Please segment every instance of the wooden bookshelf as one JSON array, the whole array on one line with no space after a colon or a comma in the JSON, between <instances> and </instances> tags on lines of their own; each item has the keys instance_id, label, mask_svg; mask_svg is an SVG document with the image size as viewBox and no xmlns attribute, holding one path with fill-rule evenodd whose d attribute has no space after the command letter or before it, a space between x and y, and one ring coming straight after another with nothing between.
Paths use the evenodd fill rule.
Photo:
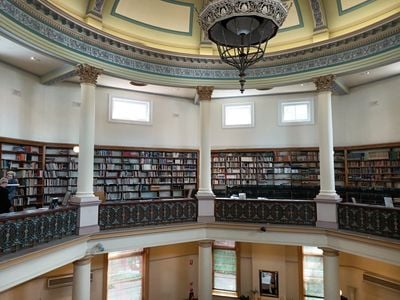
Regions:
<instances>
[{"instance_id":1,"label":"wooden bookshelf","mask_svg":"<svg viewBox=\"0 0 400 300\"><path fill-rule=\"evenodd\" d=\"M44 149L45 156L44 181L44 203L49 203L53 197L57 197L61 199L66 193L68 191L75 193L77 188L78 166L78 154L73 151L72 145L46 145Z\"/></svg>"},{"instance_id":2,"label":"wooden bookshelf","mask_svg":"<svg viewBox=\"0 0 400 300\"><path fill-rule=\"evenodd\" d=\"M226 188L235 186L258 187L266 186L293 187L319 187L319 148L281 148L279 149L237 149L215 150L211 152L212 172L212 186L216 194L221 194ZM400 189L400 143L369 145L334 148L334 166L336 187L345 188L355 188Z\"/></svg>"},{"instance_id":3,"label":"wooden bookshelf","mask_svg":"<svg viewBox=\"0 0 400 300\"><path fill-rule=\"evenodd\" d=\"M20 186L17 189L17 195L14 199L13 205L16 207L31 206L42 206L43 202L43 146L38 143L21 140L4 139L1 143L1 164L2 176L6 176L7 171L11 170L15 172Z\"/></svg>"},{"instance_id":4,"label":"wooden bookshelf","mask_svg":"<svg viewBox=\"0 0 400 300\"><path fill-rule=\"evenodd\" d=\"M104 192L107 201L135 200L136 199L153 199L185 197L186 191L197 189L198 165L198 152L185 150L139 149L96 148L94 162L94 190L97 192Z\"/></svg>"}]
</instances>

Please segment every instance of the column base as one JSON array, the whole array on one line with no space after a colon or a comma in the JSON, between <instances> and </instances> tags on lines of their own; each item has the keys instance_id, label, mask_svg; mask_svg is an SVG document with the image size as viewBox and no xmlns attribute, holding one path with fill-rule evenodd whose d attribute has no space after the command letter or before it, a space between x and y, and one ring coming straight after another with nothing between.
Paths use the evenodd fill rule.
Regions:
<instances>
[{"instance_id":1,"label":"column base","mask_svg":"<svg viewBox=\"0 0 400 300\"><path fill-rule=\"evenodd\" d=\"M95 233L100 231L98 223L99 204L100 204L99 198L95 196L91 196L79 197L76 196L71 199L70 204L79 207L78 222L78 235L86 235Z\"/></svg>"},{"instance_id":2,"label":"column base","mask_svg":"<svg viewBox=\"0 0 400 300\"><path fill-rule=\"evenodd\" d=\"M315 200L321 200L325 202L326 201L333 201L340 202L341 198L340 197L336 192L337 191L320 191L318 195L315 198Z\"/></svg>"},{"instance_id":3,"label":"column base","mask_svg":"<svg viewBox=\"0 0 400 300\"><path fill-rule=\"evenodd\" d=\"M332 197L324 198L318 196L314 199L316 203L317 212L317 216L316 227L330 229L338 229L337 214L337 204L342 199L336 194L337 198L333 195L330 196Z\"/></svg>"},{"instance_id":4,"label":"column base","mask_svg":"<svg viewBox=\"0 0 400 300\"><path fill-rule=\"evenodd\" d=\"M214 209L214 204L215 196L212 191L208 190L199 190L196 195L195 195L198 200L198 222L203 223L210 223L215 222Z\"/></svg>"}]
</instances>

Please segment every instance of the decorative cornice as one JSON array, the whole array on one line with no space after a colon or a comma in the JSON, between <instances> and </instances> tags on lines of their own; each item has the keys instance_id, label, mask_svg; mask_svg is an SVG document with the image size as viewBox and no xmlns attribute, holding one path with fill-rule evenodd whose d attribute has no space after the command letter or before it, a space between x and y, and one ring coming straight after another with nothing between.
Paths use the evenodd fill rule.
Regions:
<instances>
[{"instance_id":1,"label":"decorative cornice","mask_svg":"<svg viewBox=\"0 0 400 300\"><path fill-rule=\"evenodd\" d=\"M17 37L19 41L28 45L34 44L39 38L41 50L65 59L76 65L83 60L75 61L76 54L96 60L96 65L101 65L108 73L121 76L122 71L127 78L133 73L137 78L141 73L145 81L154 76L163 76L163 82L173 82L183 86L191 86L199 84L199 80L203 80L206 85L210 84L226 86L233 83L236 87L237 71L226 65L214 57L187 55L177 55L170 52L156 50L137 45L110 35L75 19L56 8L45 0L0 0L0 18L8 18L7 22L1 22L0 29L3 33L11 37ZM256 79L278 78L279 83L288 82L289 75L296 75L301 73L302 79L310 79L313 73L324 76L324 69L336 67L335 73L340 74L337 70L342 69L348 71L358 69L357 61L364 60L363 67L374 66L379 62L371 58L380 55L379 64L396 61L400 56L400 13L389 19L349 35L318 43L299 49L293 49L282 52L269 54L254 68L248 68L247 77L249 85ZM21 28L31 33L22 35ZM177 82L177 78L186 79Z\"/></svg>"},{"instance_id":2,"label":"decorative cornice","mask_svg":"<svg viewBox=\"0 0 400 300\"><path fill-rule=\"evenodd\" d=\"M102 73L102 70L91 66L86 64L81 64L76 66L76 73L79 75L81 84L82 83L91 84L96 84L98 76Z\"/></svg>"},{"instance_id":3,"label":"decorative cornice","mask_svg":"<svg viewBox=\"0 0 400 300\"><path fill-rule=\"evenodd\" d=\"M313 81L315 84L318 92L327 91L333 91L334 87L335 77L335 75L327 75L325 76L319 77L313 80Z\"/></svg>"},{"instance_id":4,"label":"decorative cornice","mask_svg":"<svg viewBox=\"0 0 400 300\"><path fill-rule=\"evenodd\" d=\"M205 100L211 100L211 98L214 88L213 86L197 86L196 89L200 101Z\"/></svg>"}]
</instances>

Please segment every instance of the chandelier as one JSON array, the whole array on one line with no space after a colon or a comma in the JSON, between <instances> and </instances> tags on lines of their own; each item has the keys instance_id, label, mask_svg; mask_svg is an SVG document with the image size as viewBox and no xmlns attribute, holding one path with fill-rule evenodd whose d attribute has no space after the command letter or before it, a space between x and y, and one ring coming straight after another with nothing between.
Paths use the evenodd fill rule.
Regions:
<instances>
[{"instance_id":1,"label":"chandelier","mask_svg":"<svg viewBox=\"0 0 400 300\"><path fill-rule=\"evenodd\" d=\"M274 37L287 16L289 7L288 1L272 0L211 0L199 14L199 19L200 25L206 36L217 45L219 54L222 61L238 69L240 78L241 94L244 90L245 78L245 72L248 67L263 59L268 40Z\"/></svg>"}]
</instances>

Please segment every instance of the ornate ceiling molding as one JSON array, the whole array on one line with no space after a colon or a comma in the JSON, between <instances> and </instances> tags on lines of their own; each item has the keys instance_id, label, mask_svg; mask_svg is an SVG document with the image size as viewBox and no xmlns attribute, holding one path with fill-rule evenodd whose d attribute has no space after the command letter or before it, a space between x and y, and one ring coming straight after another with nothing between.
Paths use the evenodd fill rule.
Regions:
<instances>
[{"instance_id":1,"label":"ornate ceiling molding","mask_svg":"<svg viewBox=\"0 0 400 300\"><path fill-rule=\"evenodd\" d=\"M0 30L11 37L16 37L24 43L33 45L39 39L41 45L35 45L42 51L67 60L74 64L82 63L82 56L92 61L96 61L96 66L104 69L106 73L118 76L133 77L139 80L142 74L145 81L154 76L162 77L172 84L187 86L208 85L211 79L214 86L236 86L237 71L223 64L218 58L214 57L187 55L180 55L169 52L152 49L137 45L102 32L67 15L44 0L0 0ZM247 73L250 86L252 81L257 82L278 78L283 85L288 76L297 75L304 80L315 77L315 71L320 75L332 73L332 68L350 65L354 69L357 62L363 60L362 68L378 63L371 58L378 56L385 56L379 60L379 65L384 61L391 62L400 59L400 15L396 15L385 21L350 35L320 43L313 44L304 48L269 54L254 68L250 68ZM46 43L52 47L45 47ZM370 65L365 62L371 60Z\"/></svg>"},{"instance_id":2,"label":"ornate ceiling molding","mask_svg":"<svg viewBox=\"0 0 400 300\"><path fill-rule=\"evenodd\" d=\"M327 28L326 14L323 5L322 0L309 0L312 11L314 24L314 31L319 31Z\"/></svg>"}]
</instances>

